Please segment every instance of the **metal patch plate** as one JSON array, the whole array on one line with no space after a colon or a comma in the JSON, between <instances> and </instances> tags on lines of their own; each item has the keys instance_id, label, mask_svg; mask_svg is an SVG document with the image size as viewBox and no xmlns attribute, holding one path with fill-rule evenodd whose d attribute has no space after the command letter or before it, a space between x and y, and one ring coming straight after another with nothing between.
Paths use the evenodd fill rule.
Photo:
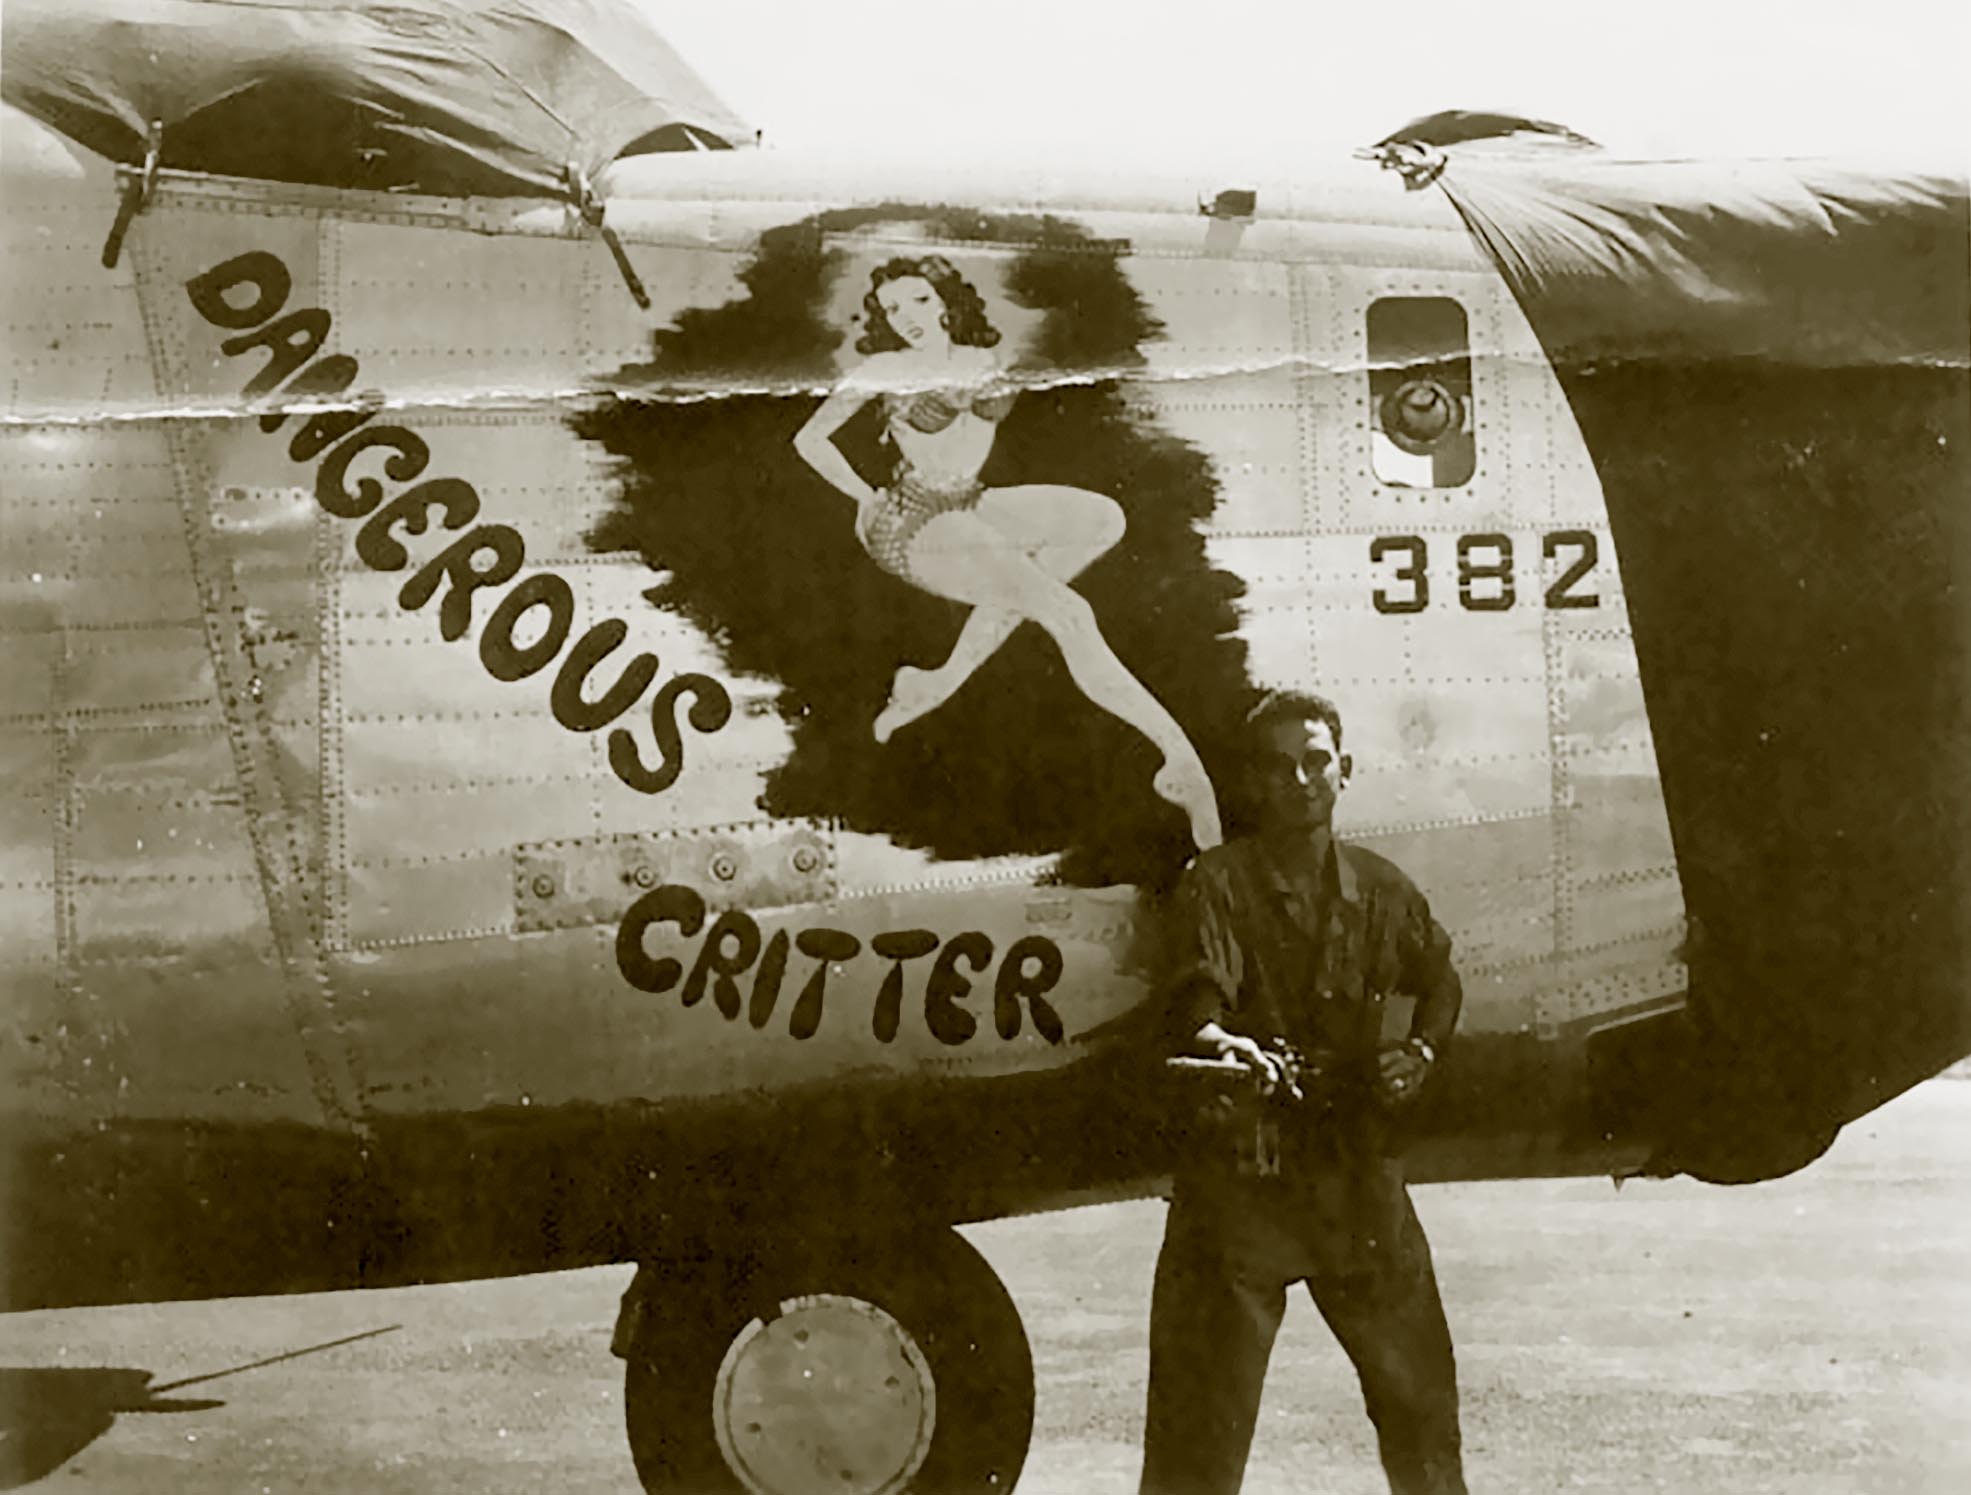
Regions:
<instances>
[{"instance_id":1,"label":"metal patch plate","mask_svg":"<svg viewBox=\"0 0 1971 1495\"><path fill-rule=\"evenodd\" d=\"M615 922L640 894L665 884L689 886L703 896L711 909L768 909L830 900L836 896L836 863L831 841L821 827L807 822L764 823L526 843L514 851L515 928L524 932Z\"/></svg>"}]
</instances>

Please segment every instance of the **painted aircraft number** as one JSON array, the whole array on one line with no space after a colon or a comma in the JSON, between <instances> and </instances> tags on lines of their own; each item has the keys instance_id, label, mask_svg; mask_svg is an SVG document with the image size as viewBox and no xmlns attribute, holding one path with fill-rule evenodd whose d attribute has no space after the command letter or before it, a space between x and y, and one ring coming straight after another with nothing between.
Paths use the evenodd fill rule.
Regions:
<instances>
[{"instance_id":1,"label":"painted aircraft number","mask_svg":"<svg viewBox=\"0 0 1971 1495\"><path fill-rule=\"evenodd\" d=\"M1459 535L1456 546L1458 594L1461 607L1474 613L1511 610L1516 600L1513 541L1509 535L1493 532ZM1430 601L1429 553L1427 539L1418 535L1385 535L1372 538L1368 555L1372 564L1390 566L1371 596L1378 613L1401 615L1425 611ZM1586 530L1548 532L1542 536L1542 558L1552 561L1571 551L1573 559L1544 592L1544 607L1557 610L1592 609L1600 604L1598 592L1577 590L1597 565L1599 554L1596 533Z\"/></svg>"},{"instance_id":2,"label":"painted aircraft number","mask_svg":"<svg viewBox=\"0 0 1971 1495\"><path fill-rule=\"evenodd\" d=\"M688 940L704 929L709 909L701 895L686 885L664 885L641 896L629 908L618 931L615 954L620 972L634 988L655 994L678 989L683 1007L697 1006L709 993L717 1010L731 1022L744 1015L754 1029L763 1029L774 1018L793 951L814 963L788 1013L788 1032L796 1039L812 1038L823 1020L829 975L861 952L864 941L850 932L824 927L775 931L766 938L754 919L739 909L720 913L703 936L688 970L678 958L651 955L643 942L653 925L672 923ZM901 1028L906 963L935 955L921 992L925 1027L941 1044L956 1047L974 1038L979 1018L960 1003L973 990L969 975L982 975L994 965L995 947L984 932L965 931L945 939L927 929L879 932L867 941L871 953L890 963L871 1006L871 1031L881 1043L893 1042ZM1064 956L1055 941L1031 934L1013 942L999 960L992 982L992 1020L1000 1039L1017 1038L1026 1015L1047 1042L1060 1045L1066 1033L1058 1011L1045 998L1063 976ZM743 991L739 978L751 971L750 987Z\"/></svg>"}]
</instances>

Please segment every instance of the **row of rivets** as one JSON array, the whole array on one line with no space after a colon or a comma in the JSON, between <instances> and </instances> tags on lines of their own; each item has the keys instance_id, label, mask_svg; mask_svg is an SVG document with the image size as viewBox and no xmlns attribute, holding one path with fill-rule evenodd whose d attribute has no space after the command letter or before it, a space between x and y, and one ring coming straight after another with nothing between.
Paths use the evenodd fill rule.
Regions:
<instances>
[{"instance_id":1,"label":"row of rivets","mask_svg":"<svg viewBox=\"0 0 1971 1495\"><path fill-rule=\"evenodd\" d=\"M736 879L740 870L739 859L730 852L719 852L709 862L709 872L717 881L730 882ZM799 846L793 852L791 860L794 871L802 875L812 875L820 869L822 862L821 852L810 846ZM546 872L533 876L530 886L534 896L543 899L553 896L557 890L556 878ZM654 887L658 880L658 872L650 865L639 865L627 876L637 887L646 890Z\"/></svg>"}]
</instances>

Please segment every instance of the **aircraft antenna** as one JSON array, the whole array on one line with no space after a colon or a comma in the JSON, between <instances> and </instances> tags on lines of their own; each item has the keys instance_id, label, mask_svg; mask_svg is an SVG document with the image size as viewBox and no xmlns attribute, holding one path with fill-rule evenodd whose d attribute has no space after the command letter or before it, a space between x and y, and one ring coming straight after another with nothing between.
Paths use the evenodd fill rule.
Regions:
<instances>
[{"instance_id":1,"label":"aircraft antenna","mask_svg":"<svg viewBox=\"0 0 1971 1495\"><path fill-rule=\"evenodd\" d=\"M144 160L140 169L125 175L117 213L102 251L102 265L114 269L118 263L123 243L134 217L148 205L154 193L161 157L163 120L154 118L147 128Z\"/></svg>"},{"instance_id":2,"label":"aircraft antenna","mask_svg":"<svg viewBox=\"0 0 1971 1495\"><path fill-rule=\"evenodd\" d=\"M598 234L610 251L620 273L639 308L648 312L652 305L649 295L618 236L606 221L606 205L595 191L586 174L576 162L570 161L564 165L564 179L568 196L582 222Z\"/></svg>"}]
</instances>

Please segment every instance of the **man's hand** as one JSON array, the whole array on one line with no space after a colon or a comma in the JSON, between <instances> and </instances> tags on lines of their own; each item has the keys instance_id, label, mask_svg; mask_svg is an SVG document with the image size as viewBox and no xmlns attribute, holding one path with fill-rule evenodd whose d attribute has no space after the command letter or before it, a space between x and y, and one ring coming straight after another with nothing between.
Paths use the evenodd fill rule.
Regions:
<instances>
[{"instance_id":1,"label":"man's hand","mask_svg":"<svg viewBox=\"0 0 1971 1495\"><path fill-rule=\"evenodd\" d=\"M1405 1044L1385 1047L1380 1054L1379 1063L1378 1086L1380 1097L1386 1104L1397 1107L1406 1106L1414 1101L1428 1074L1430 1065L1413 1046Z\"/></svg>"},{"instance_id":2,"label":"man's hand","mask_svg":"<svg viewBox=\"0 0 1971 1495\"><path fill-rule=\"evenodd\" d=\"M1226 1030L1214 1022L1204 1024L1196 1036L1199 1043L1220 1058L1235 1058L1255 1075L1262 1095L1270 1096L1279 1088L1283 1077L1278 1059L1263 1048L1256 1040Z\"/></svg>"}]
</instances>

